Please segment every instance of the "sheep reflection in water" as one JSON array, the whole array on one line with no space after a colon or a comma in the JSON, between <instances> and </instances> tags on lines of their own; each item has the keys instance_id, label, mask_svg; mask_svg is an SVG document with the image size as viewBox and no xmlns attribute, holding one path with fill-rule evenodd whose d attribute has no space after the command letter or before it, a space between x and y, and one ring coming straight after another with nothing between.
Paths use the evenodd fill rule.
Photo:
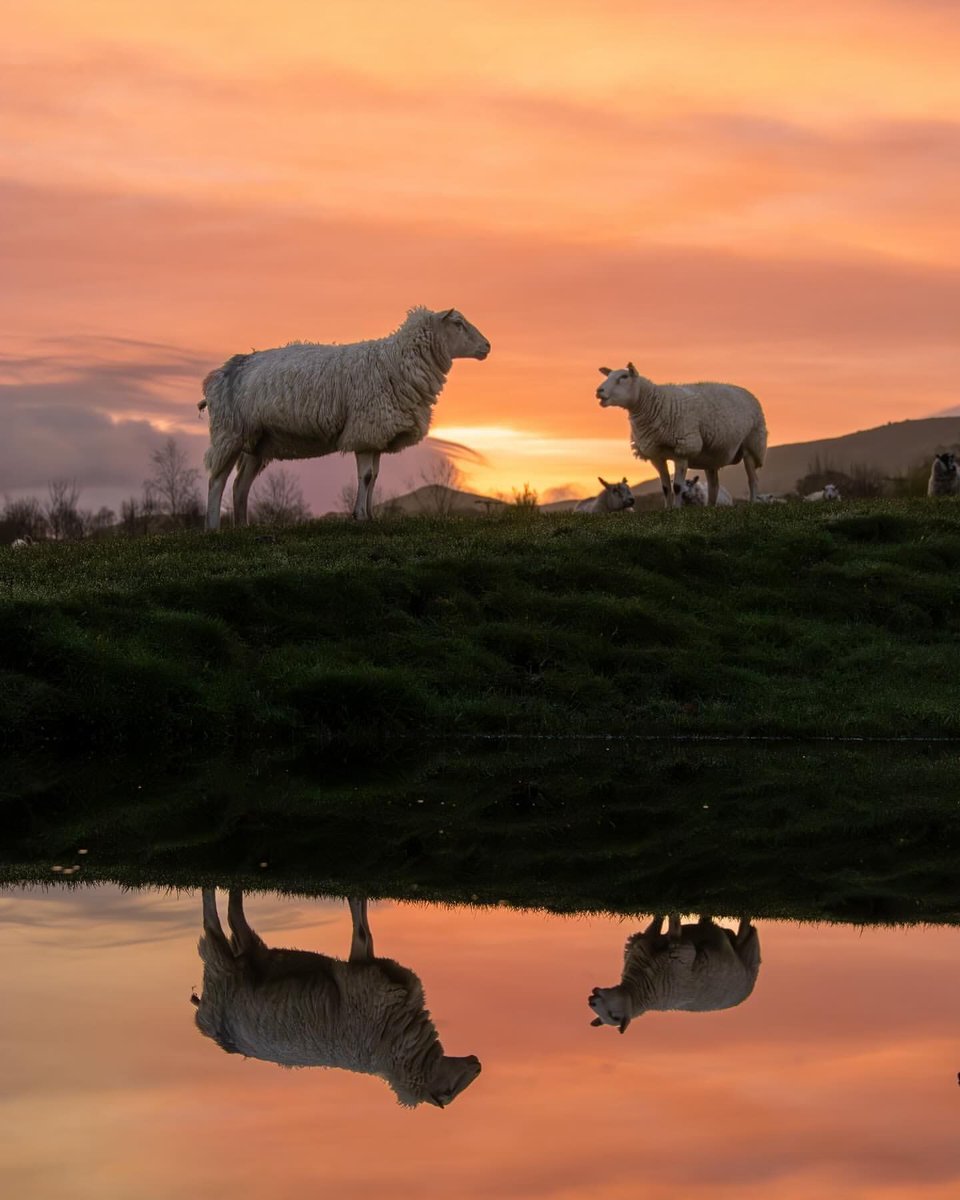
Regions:
<instances>
[{"instance_id":1,"label":"sheep reflection in water","mask_svg":"<svg viewBox=\"0 0 960 1200\"><path fill-rule=\"evenodd\" d=\"M349 962L309 951L269 948L246 922L242 890L230 890L228 904L229 941L222 930L214 890L203 889L203 934L198 947L204 966L202 996L192 998L197 1007L196 1022L201 1032L227 1051L289 1067L324 1066L379 1076L389 1084L401 1105L414 1107L424 1102L443 1108L465 1090L481 1071L477 1057L446 1056L425 1006L422 984L413 972L389 959L375 957L367 916L367 900L349 899L353 928Z\"/></svg>"},{"instance_id":2,"label":"sheep reflection in water","mask_svg":"<svg viewBox=\"0 0 960 1200\"><path fill-rule=\"evenodd\" d=\"M646 929L632 936L626 943L621 984L606 988L595 987L587 1002L596 1015L591 1025L614 1025L624 1034L632 1019L652 1010L714 1011L739 1005L753 991L760 964L759 933L746 917L741 919L737 933L715 924L711 917L702 916L696 924L681 925L679 914L670 914L667 934L662 933L664 917L658 914Z\"/></svg>"}]
</instances>

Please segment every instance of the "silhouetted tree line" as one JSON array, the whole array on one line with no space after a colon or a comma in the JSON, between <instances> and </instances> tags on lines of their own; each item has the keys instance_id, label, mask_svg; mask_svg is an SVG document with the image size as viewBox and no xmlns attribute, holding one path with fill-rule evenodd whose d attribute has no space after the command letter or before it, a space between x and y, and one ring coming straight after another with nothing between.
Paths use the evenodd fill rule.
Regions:
<instances>
[{"instance_id":1,"label":"silhouetted tree line","mask_svg":"<svg viewBox=\"0 0 960 1200\"><path fill-rule=\"evenodd\" d=\"M202 528L205 514L198 469L190 467L185 452L172 437L151 454L152 473L144 482L141 494L122 501L119 517L106 506L95 512L80 507L80 489L75 480L56 479L49 484L46 500L32 498L6 499L0 518L0 544L8 544L18 538L62 541L115 535L138 536L177 529ZM256 483L249 516L254 523L287 526L310 520L311 514L296 478L282 467L269 472Z\"/></svg>"}]
</instances>

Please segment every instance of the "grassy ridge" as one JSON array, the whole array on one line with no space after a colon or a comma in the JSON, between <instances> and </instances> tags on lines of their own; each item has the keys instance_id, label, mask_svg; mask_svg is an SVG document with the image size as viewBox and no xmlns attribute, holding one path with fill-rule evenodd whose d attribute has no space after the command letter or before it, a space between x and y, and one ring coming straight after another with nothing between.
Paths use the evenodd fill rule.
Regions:
<instances>
[{"instance_id":1,"label":"grassy ridge","mask_svg":"<svg viewBox=\"0 0 960 1200\"><path fill-rule=\"evenodd\" d=\"M9 764L0 793L0 882L57 881L50 865L83 862L82 872L68 886L94 881L190 887L207 884L319 894L350 894L520 905L562 910L668 911L860 922L960 922L956 866L960 843L960 788L956 747L781 745L776 747L576 744L554 742L445 748L378 759L214 760L166 776L131 760L18 774Z\"/></svg>"},{"instance_id":2,"label":"grassy ridge","mask_svg":"<svg viewBox=\"0 0 960 1200\"><path fill-rule=\"evenodd\" d=\"M257 739L295 743L307 738L476 733L720 734L925 736L960 735L955 662L960 619L960 504L901 501L848 506L760 506L668 513L635 519L523 516L498 520L406 519L364 527L330 521L270 535L257 530L36 547L28 553L0 553L0 729L7 745L221 745Z\"/></svg>"}]
</instances>

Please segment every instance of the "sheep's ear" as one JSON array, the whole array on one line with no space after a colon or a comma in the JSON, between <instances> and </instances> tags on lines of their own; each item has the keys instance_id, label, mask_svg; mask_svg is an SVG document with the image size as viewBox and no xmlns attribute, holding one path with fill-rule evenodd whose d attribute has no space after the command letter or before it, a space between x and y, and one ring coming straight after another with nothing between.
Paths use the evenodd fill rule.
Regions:
<instances>
[{"instance_id":1,"label":"sheep's ear","mask_svg":"<svg viewBox=\"0 0 960 1200\"><path fill-rule=\"evenodd\" d=\"M632 362L627 362L627 368L628 374L632 377L637 377L639 373L636 368Z\"/></svg>"},{"instance_id":2,"label":"sheep's ear","mask_svg":"<svg viewBox=\"0 0 960 1200\"><path fill-rule=\"evenodd\" d=\"M453 315L456 310L452 308L439 314L440 320L445 320L449 319Z\"/></svg>"},{"instance_id":3,"label":"sheep's ear","mask_svg":"<svg viewBox=\"0 0 960 1200\"><path fill-rule=\"evenodd\" d=\"M632 1018L629 1016L625 1016L620 1023L618 1028L621 1034L624 1034L630 1023Z\"/></svg>"},{"instance_id":4,"label":"sheep's ear","mask_svg":"<svg viewBox=\"0 0 960 1200\"><path fill-rule=\"evenodd\" d=\"M605 367L601 366L599 369L600 373L605 376L609 376L611 374L611 370L609 367Z\"/></svg>"},{"instance_id":5,"label":"sheep's ear","mask_svg":"<svg viewBox=\"0 0 960 1200\"><path fill-rule=\"evenodd\" d=\"M590 1022L591 1027L600 1027L603 1023L601 1018L597 1017Z\"/></svg>"},{"instance_id":6,"label":"sheep's ear","mask_svg":"<svg viewBox=\"0 0 960 1200\"><path fill-rule=\"evenodd\" d=\"M433 1093L427 1093L426 1099L429 1103L443 1110L444 1106L437 1094Z\"/></svg>"},{"instance_id":7,"label":"sheep's ear","mask_svg":"<svg viewBox=\"0 0 960 1200\"><path fill-rule=\"evenodd\" d=\"M604 488L612 486L606 482L602 477L598 476L599 481Z\"/></svg>"},{"instance_id":8,"label":"sheep's ear","mask_svg":"<svg viewBox=\"0 0 960 1200\"><path fill-rule=\"evenodd\" d=\"M624 476L622 480L623 485L624 484L627 484L628 481L626 476Z\"/></svg>"}]
</instances>

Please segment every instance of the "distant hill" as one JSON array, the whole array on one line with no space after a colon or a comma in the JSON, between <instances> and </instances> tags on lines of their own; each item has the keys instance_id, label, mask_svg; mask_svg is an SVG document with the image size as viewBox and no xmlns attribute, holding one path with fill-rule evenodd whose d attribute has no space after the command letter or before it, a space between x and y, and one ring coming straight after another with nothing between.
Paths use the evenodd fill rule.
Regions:
<instances>
[{"instance_id":1,"label":"distant hill","mask_svg":"<svg viewBox=\"0 0 960 1200\"><path fill-rule=\"evenodd\" d=\"M504 501L474 493L449 488L439 484L428 484L406 494L393 498L375 506L375 512L409 515L484 515L489 511L506 506Z\"/></svg>"}]
</instances>

